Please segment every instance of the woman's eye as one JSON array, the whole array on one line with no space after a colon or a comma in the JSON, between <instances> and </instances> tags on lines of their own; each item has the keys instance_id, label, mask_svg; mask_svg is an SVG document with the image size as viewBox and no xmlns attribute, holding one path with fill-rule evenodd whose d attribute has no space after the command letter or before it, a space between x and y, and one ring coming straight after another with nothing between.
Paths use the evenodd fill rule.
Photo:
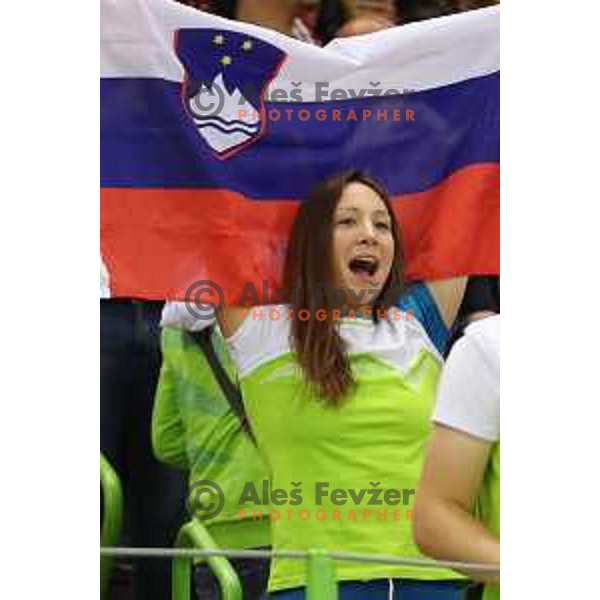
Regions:
<instances>
[{"instance_id":1,"label":"woman's eye","mask_svg":"<svg viewBox=\"0 0 600 600\"><path fill-rule=\"evenodd\" d=\"M338 224L343 225L350 225L355 223L355 219L351 217L346 217L348 218L343 218L339 220L338 219Z\"/></svg>"},{"instance_id":2,"label":"woman's eye","mask_svg":"<svg viewBox=\"0 0 600 600\"><path fill-rule=\"evenodd\" d=\"M386 222L379 222L375 224L377 228L382 230L389 231L390 229L390 224Z\"/></svg>"}]
</instances>

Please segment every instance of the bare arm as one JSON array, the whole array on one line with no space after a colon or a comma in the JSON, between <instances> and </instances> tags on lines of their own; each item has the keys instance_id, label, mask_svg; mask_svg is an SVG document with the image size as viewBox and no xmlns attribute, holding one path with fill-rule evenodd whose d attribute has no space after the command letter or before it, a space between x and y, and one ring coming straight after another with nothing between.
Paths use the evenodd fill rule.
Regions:
<instances>
[{"instance_id":1,"label":"bare arm","mask_svg":"<svg viewBox=\"0 0 600 600\"><path fill-rule=\"evenodd\" d=\"M462 276L443 280L429 281L426 283L437 305L443 320L447 327L451 327L457 315L464 296L468 277Z\"/></svg>"},{"instance_id":2,"label":"bare arm","mask_svg":"<svg viewBox=\"0 0 600 600\"><path fill-rule=\"evenodd\" d=\"M424 553L436 559L500 565L500 540L487 530L484 525L472 516L474 503L481 486L484 472L488 461L490 443L447 427L436 424L429 447L415 504L415 540ZM478 572L466 573L475 580L487 583L499 583L499 576Z\"/></svg>"}]
</instances>

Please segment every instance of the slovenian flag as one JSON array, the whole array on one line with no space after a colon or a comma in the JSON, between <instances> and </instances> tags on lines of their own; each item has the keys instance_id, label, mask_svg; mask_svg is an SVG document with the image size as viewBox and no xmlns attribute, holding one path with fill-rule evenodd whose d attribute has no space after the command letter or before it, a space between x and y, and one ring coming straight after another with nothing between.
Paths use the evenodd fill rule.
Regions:
<instances>
[{"instance_id":1,"label":"slovenian flag","mask_svg":"<svg viewBox=\"0 0 600 600\"><path fill-rule=\"evenodd\" d=\"M499 8L494 7L407 25L367 35L335 40L323 49L253 25L227 20L166 0L102 0L101 43L101 267L105 277L106 295L159 299L184 299L188 288L199 280L212 280L222 287L228 300L234 302L247 282L275 287L281 284L281 267L295 210L315 183L337 172L355 168L373 175L389 189L403 232L410 279L434 279L460 274L494 274L499 272Z\"/></svg>"}]
</instances>

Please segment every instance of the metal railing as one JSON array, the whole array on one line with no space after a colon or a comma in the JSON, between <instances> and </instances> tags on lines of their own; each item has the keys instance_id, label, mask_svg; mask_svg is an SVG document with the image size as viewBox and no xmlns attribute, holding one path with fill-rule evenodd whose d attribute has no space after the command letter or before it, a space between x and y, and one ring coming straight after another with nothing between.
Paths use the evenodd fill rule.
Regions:
<instances>
[{"instance_id":1,"label":"metal railing","mask_svg":"<svg viewBox=\"0 0 600 600\"><path fill-rule=\"evenodd\" d=\"M328 552L323 549L279 551L217 549L178 547L172 549L162 548L101 548L101 555L158 558L171 558L179 571L173 574L174 583L172 591L172 600L190 600L191 589L190 582L193 560L199 558L206 559L221 585L222 600L242 599L238 576L231 578L229 570L231 566L228 560L210 562L210 558L271 558L275 557L302 560L307 561L307 600L338 600L337 585L334 561L339 560L378 564L417 566L423 568L444 568L498 575L500 570L497 566L449 561L434 561L426 559L364 554L345 552ZM207 542L186 532L182 539L178 538L178 542L189 544L190 540L195 539L201 544ZM223 588L223 581L237 582ZM177 578L182 578L178 585L174 582ZM201 523L193 523L203 529Z\"/></svg>"},{"instance_id":2,"label":"metal railing","mask_svg":"<svg viewBox=\"0 0 600 600\"><path fill-rule=\"evenodd\" d=\"M222 600L242 600L242 589L238 576L228 559L224 556L212 554L206 556L206 561L219 583ZM199 521L190 521L181 528L174 545L179 548L196 548L209 551L214 550L218 551L218 547L205 527ZM187 556L173 556L172 561L172 600L189 600L191 596L191 575L193 559Z\"/></svg>"},{"instance_id":3,"label":"metal railing","mask_svg":"<svg viewBox=\"0 0 600 600\"><path fill-rule=\"evenodd\" d=\"M237 575L230 562L218 547L205 527L199 521L191 521L182 527L179 533L175 545L178 548L190 547L209 552L204 555L208 564L219 583L222 600L243 600L241 584ZM308 600L337 600L337 589L333 561L328 554L320 550L311 550L306 553L308 582L307 587ZM190 586L193 558L188 555L179 555L172 558L172 600L189 600L191 592ZM252 553L252 557L257 558L271 557L271 552L258 551Z\"/></svg>"}]
</instances>

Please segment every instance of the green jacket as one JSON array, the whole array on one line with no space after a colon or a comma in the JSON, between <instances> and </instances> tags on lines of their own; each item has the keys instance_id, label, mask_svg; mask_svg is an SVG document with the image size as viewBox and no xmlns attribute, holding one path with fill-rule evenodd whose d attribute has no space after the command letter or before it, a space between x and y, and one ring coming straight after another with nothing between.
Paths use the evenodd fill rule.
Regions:
<instances>
[{"instance_id":1,"label":"green jacket","mask_svg":"<svg viewBox=\"0 0 600 600\"><path fill-rule=\"evenodd\" d=\"M172 466L189 471L190 493L189 501L193 503L195 483L206 479L217 484L223 490L224 504L218 515L203 522L219 546L225 548L250 548L270 545L269 520L251 520L252 511L256 505L238 504L246 482L253 482L257 489L261 489L262 481L267 478L266 469L255 447L240 427L239 419L233 414L204 354L190 334L186 331L164 328L161 341L163 360L157 388L152 423L152 440L154 451L158 459ZM214 330L212 336L213 346L223 366L232 380L236 380L234 368L221 335ZM240 519L238 515L241 509L246 509L249 517Z\"/></svg>"}]
</instances>

